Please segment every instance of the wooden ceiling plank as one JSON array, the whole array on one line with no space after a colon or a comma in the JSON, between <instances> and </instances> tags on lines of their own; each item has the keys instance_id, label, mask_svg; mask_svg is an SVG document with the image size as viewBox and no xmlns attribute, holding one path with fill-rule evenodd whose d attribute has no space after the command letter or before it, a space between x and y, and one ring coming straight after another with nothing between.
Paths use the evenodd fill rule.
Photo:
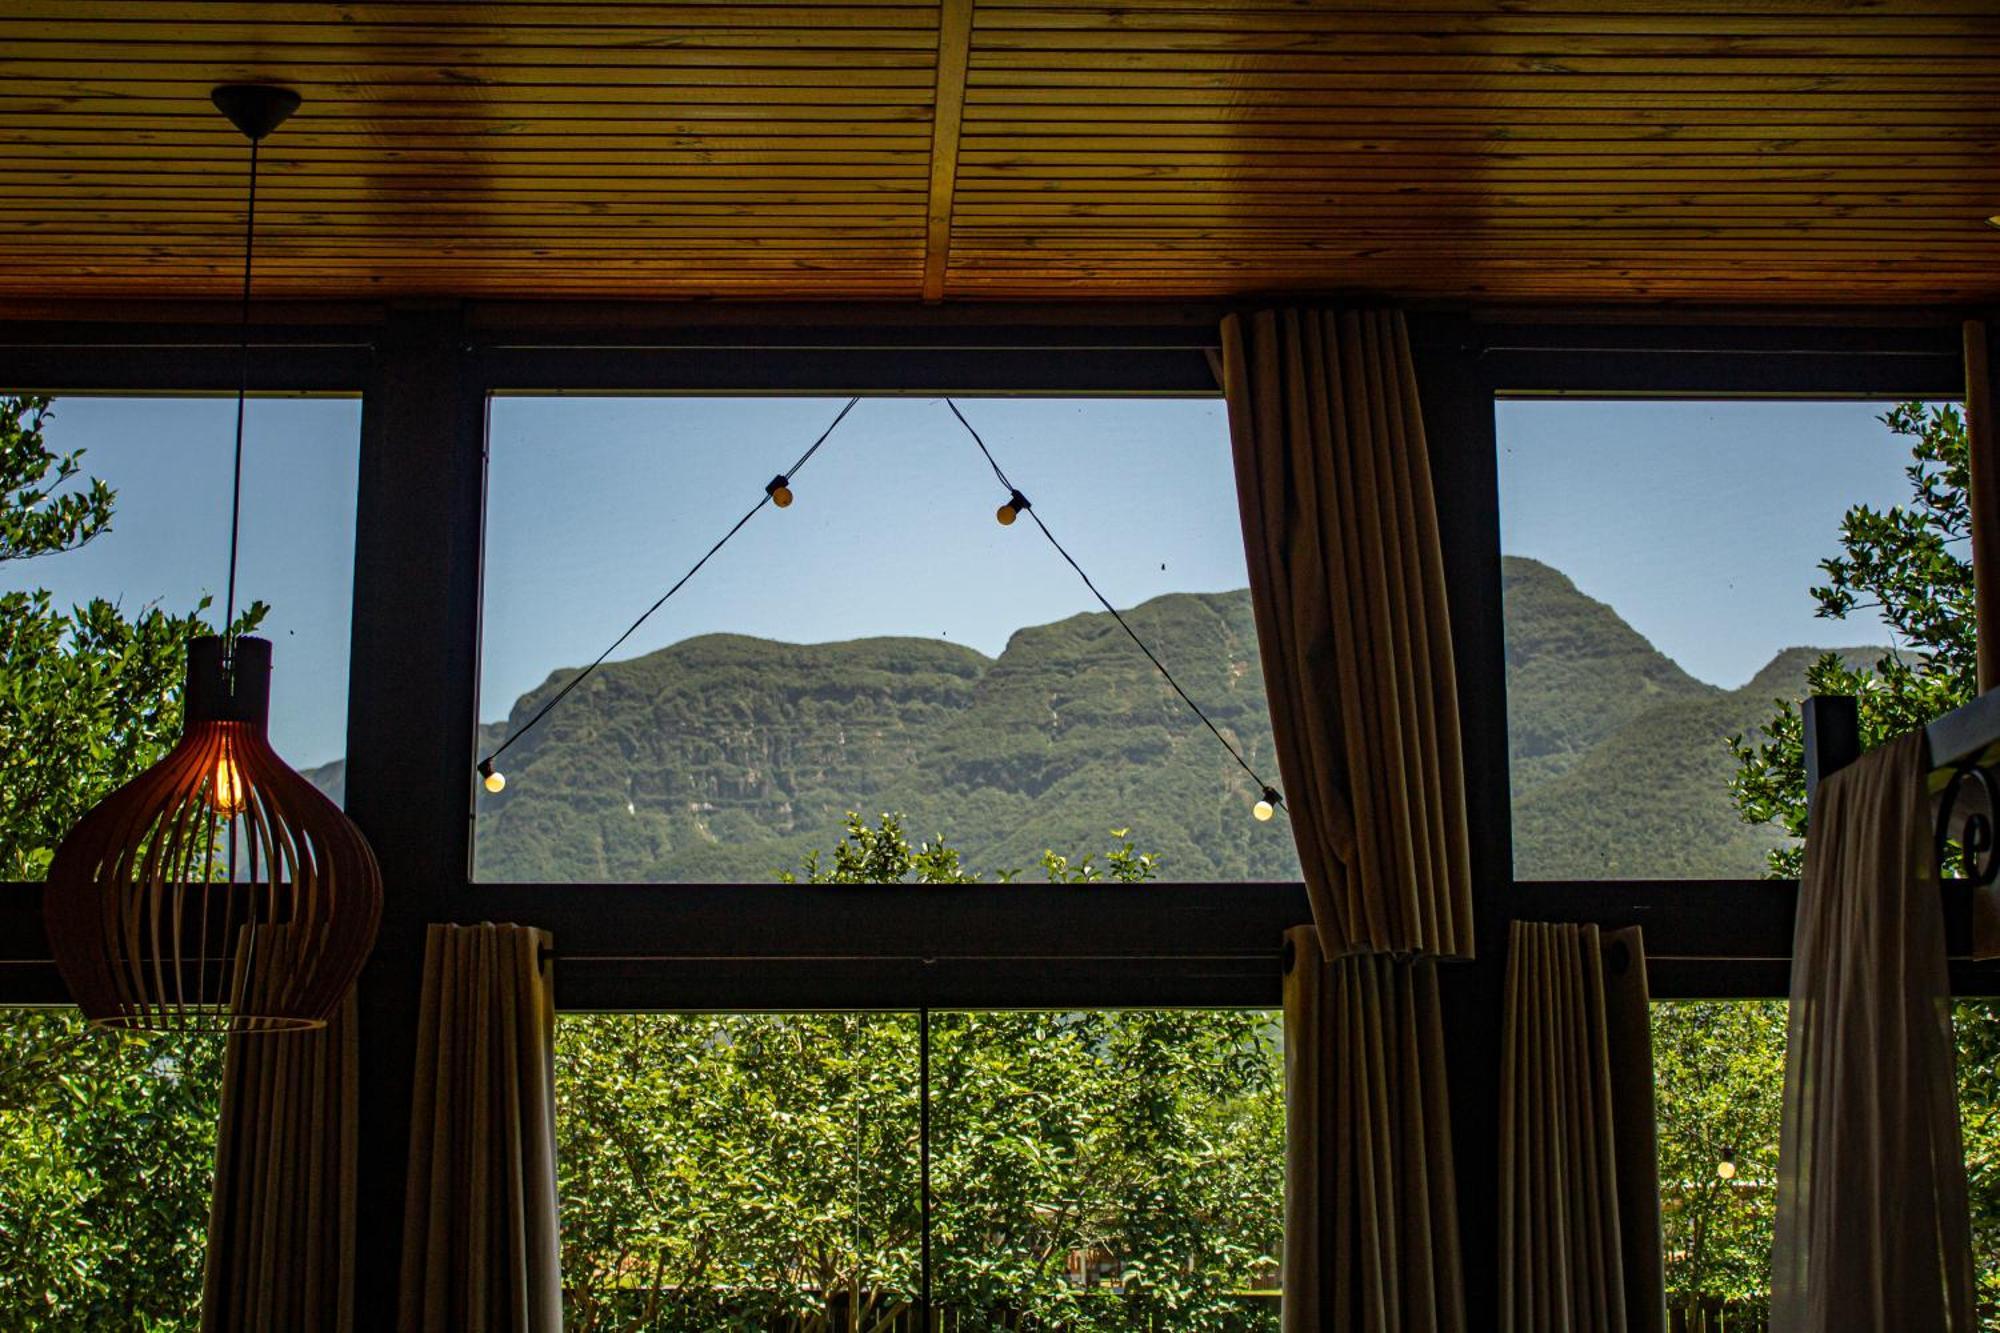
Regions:
<instances>
[{"instance_id":1,"label":"wooden ceiling plank","mask_svg":"<svg viewBox=\"0 0 2000 1333\"><path fill-rule=\"evenodd\" d=\"M926 303L941 301L945 295L967 76L969 64L974 0L941 0L937 40L933 127L930 160L926 247L921 294Z\"/></svg>"},{"instance_id":2,"label":"wooden ceiling plank","mask_svg":"<svg viewBox=\"0 0 2000 1333\"><path fill-rule=\"evenodd\" d=\"M1571 14L1582 20L1613 13L1653 14L1664 13L1728 16L1747 13L1808 17L1833 13L1874 13L1957 14L1992 17L1987 0L1921 0L1917 3L1885 4L1880 0L1743 0L1739 3L1703 0L1561 0L1557 3L1535 4L1535 13ZM1082 6L1130 13L1291 14L1301 8L1298 0L1264 0L1256 4L1241 0L1119 0L1116 5ZM1357 14L1417 11L1434 15L1440 23L1451 23L1468 14L1492 13L1495 0L1418 0L1414 5L1401 0L1331 0L1314 8ZM1039 13L1078 8L1075 0L982 0L982 8L996 14L1011 10Z\"/></svg>"},{"instance_id":3,"label":"wooden ceiling plank","mask_svg":"<svg viewBox=\"0 0 2000 1333\"><path fill-rule=\"evenodd\" d=\"M2000 299L2000 118L2000 10L1982 0L1553 0L1046 0L724 5L698 0L444 0L413 7L378 0L13 0L0 20L0 170L35 184L0 203L0 290L105 296L230 291L241 153L206 105L209 84L235 77L295 80L308 98L265 179L268 290L277 296L410 294L913 297L1224 296L1284 287L1485 299L1816 300Z\"/></svg>"}]
</instances>

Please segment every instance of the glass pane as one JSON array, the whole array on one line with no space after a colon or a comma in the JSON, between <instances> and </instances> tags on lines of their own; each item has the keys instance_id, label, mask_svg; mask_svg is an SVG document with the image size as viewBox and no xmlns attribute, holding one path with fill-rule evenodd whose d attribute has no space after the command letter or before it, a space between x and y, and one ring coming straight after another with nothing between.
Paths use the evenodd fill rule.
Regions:
<instances>
[{"instance_id":1,"label":"glass pane","mask_svg":"<svg viewBox=\"0 0 2000 1333\"><path fill-rule=\"evenodd\" d=\"M1104 858L1122 828L1163 879L1292 879L1298 870L1285 820L1253 820L1257 788L1179 700L1029 520L995 522L1007 494L942 401L863 400L793 483L794 504L764 510L592 678L503 756L504 792L478 796L477 877L521 881L767 881L840 838L850 811L871 822L891 812L919 839L947 840L974 874L1037 873L1043 853ZM831 421L842 399L508 398L491 403L481 696L487 748L536 711L704 553ZM975 400L961 405L1040 516L1255 767L1276 781L1222 406L1207 401Z\"/></svg>"},{"instance_id":2,"label":"glass pane","mask_svg":"<svg viewBox=\"0 0 2000 1333\"><path fill-rule=\"evenodd\" d=\"M8 1328L48 1330L145 1328L170 1333L197 1330L221 1079L222 1042L182 1033L149 1037L91 1031L72 1009L0 1009L0 1227L7 1258L0 1266L0 1305Z\"/></svg>"},{"instance_id":3,"label":"glass pane","mask_svg":"<svg viewBox=\"0 0 2000 1333\"><path fill-rule=\"evenodd\" d=\"M1908 469L1919 437L1890 428L1882 403L1572 401L1526 400L1497 403L1515 873L1521 879L1758 877L1786 864L1770 854L1792 846L1782 827L1738 815L1730 736L1755 746L1785 700L1805 695L1807 667L1829 650L1850 665L1871 666L1898 644L1867 596L1842 619L1820 617L1812 589L1829 581L1819 562L1842 553L1843 517L1857 504L1883 510L1912 501Z\"/></svg>"},{"instance_id":4,"label":"glass pane","mask_svg":"<svg viewBox=\"0 0 2000 1333\"><path fill-rule=\"evenodd\" d=\"M650 1333L848 1328L847 1313L858 1297L863 1329L908 1309L915 1296L919 1238L917 1021L909 1015L567 1015L559 1019L556 1076L566 1327L646 1330Z\"/></svg>"},{"instance_id":5,"label":"glass pane","mask_svg":"<svg viewBox=\"0 0 2000 1333\"><path fill-rule=\"evenodd\" d=\"M171 617L195 613L207 597L206 620L219 624L228 580L234 398L63 397L50 406L41 432L47 448L58 456L79 452L77 473L56 493L82 495L95 478L112 491L108 528L75 549L0 562L0 594L47 589L52 614L62 615L75 605L103 598L128 622L156 609ZM360 402L353 398L259 399L248 404L237 599L239 608L260 600L271 608L256 632L274 643L271 737L281 755L301 769L339 759L344 750L351 618Z\"/></svg>"},{"instance_id":6,"label":"glass pane","mask_svg":"<svg viewBox=\"0 0 2000 1333\"><path fill-rule=\"evenodd\" d=\"M1784 1002L1682 1001L1653 1004L1653 1030L1667 1292L1672 1309L1759 1317L1768 1303L1772 1235L1775 1216L1788 1005ZM1972 1220L1972 1249L1979 1287L1981 1328L2000 1331L2000 1001L1958 1000L1954 1012L1960 1117Z\"/></svg>"},{"instance_id":7,"label":"glass pane","mask_svg":"<svg viewBox=\"0 0 2000 1333\"><path fill-rule=\"evenodd\" d=\"M0 743L0 879L39 880L55 846L91 804L156 761L178 740L178 702L185 672L185 637L220 628L228 584L234 398L65 397L52 403L0 396L0 431L9 441L9 532L0 556ZM257 399L248 404L237 606L268 605L256 632L273 642L270 736L279 753L339 800L346 727L360 404L352 399ZM27 506L18 497L35 490L47 498Z\"/></svg>"},{"instance_id":8,"label":"glass pane","mask_svg":"<svg viewBox=\"0 0 2000 1333\"><path fill-rule=\"evenodd\" d=\"M1670 1309L1760 1317L1768 1303L1782 1105L1787 1005L1784 1001L1657 1002L1652 1006L1665 1274Z\"/></svg>"},{"instance_id":9,"label":"glass pane","mask_svg":"<svg viewBox=\"0 0 2000 1333\"><path fill-rule=\"evenodd\" d=\"M1987 1333L2000 1333L2000 999L1961 999L1954 1004L1954 1027L1957 1049L1960 1115L1968 1178L1968 1193L1981 1327Z\"/></svg>"},{"instance_id":10,"label":"glass pane","mask_svg":"<svg viewBox=\"0 0 2000 1333\"><path fill-rule=\"evenodd\" d=\"M1067 1328L1137 1333L1153 1330L1275 1330L1279 1327L1285 1142L1281 1015L1252 1010L950 1013L933 1019L935 1288L941 1305L965 1328Z\"/></svg>"},{"instance_id":11,"label":"glass pane","mask_svg":"<svg viewBox=\"0 0 2000 1333\"><path fill-rule=\"evenodd\" d=\"M558 1028L557 1096L568 1328L630 1328L648 1333L859 1328L915 1333L913 1302L920 1289L919 1021L914 1015L789 1014L783 1015L563 1015ZM1023 1328L1211 1333L1277 1329L1284 1133L1280 1016L1266 1012L943 1013L932 1017L933 1293L945 1329Z\"/></svg>"}]
</instances>

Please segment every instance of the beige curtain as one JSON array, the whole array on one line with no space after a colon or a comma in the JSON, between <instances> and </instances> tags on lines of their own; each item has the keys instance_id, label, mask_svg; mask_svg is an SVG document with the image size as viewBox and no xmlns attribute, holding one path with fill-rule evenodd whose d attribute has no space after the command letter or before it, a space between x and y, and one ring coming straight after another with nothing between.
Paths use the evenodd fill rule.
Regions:
<instances>
[{"instance_id":1,"label":"beige curtain","mask_svg":"<svg viewBox=\"0 0 2000 1333\"><path fill-rule=\"evenodd\" d=\"M543 1333L561 1328L553 1075L554 1006L545 932L522 926L484 924L475 926L431 925L427 937L409 1161L399 1326L403 1333Z\"/></svg>"},{"instance_id":2,"label":"beige curtain","mask_svg":"<svg viewBox=\"0 0 2000 1333\"><path fill-rule=\"evenodd\" d=\"M1822 781L1814 797L1795 930L1772 1284L1774 1333L1818 1333L1865 1328L1971 1333L1975 1326L1966 1185L1957 1113L1946 955L1924 777L1928 764L1924 736L1917 731L1896 738Z\"/></svg>"},{"instance_id":3,"label":"beige curtain","mask_svg":"<svg viewBox=\"0 0 2000 1333\"><path fill-rule=\"evenodd\" d=\"M348 1333L352 1329L356 1193L358 1054L354 996L350 993L326 1027L315 1031L232 1036L226 1049L214 1187L208 1231L202 1310L203 1333L282 1329L297 1333Z\"/></svg>"},{"instance_id":4,"label":"beige curtain","mask_svg":"<svg viewBox=\"0 0 2000 1333\"><path fill-rule=\"evenodd\" d=\"M1283 1283L1283 1327L1287 1333L1460 1333L1465 1325L1442 1034L1435 967L1429 959L1398 960L1379 955L1354 955L1327 961L1313 927L1289 931L1284 997L1288 1132Z\"/></svg>"},{"instance_id":5,"label":"beige curtain","mask_svg":"<svg viewBox=\"0 0 2000 1333\"><path fill-rule=\"evenodd\" d=\"M1455 678L1431 475L1407 336L1400 313L1284 309L1226 318L1222 327L1223 370L1255 615L1285 797L1324 949L1329 956L1366 951L1469 957L1472 951L1469 862Z\"/></svg>"},{"instance_id":6,"label":"beige curtain","mask_svg":"<svg viewBox=\"0 0 2000 1333\"><path fill-rule=\"evenodd\" d=\"M1508 1333L1661 1333L1665 1320L1648 996L1641 933L1632 927L1601 939L1597 926L1514 921L1510 930L1500 1116L1501 1208L1501 1298L1498 1327Z\"/></svg>"}]
</instances>

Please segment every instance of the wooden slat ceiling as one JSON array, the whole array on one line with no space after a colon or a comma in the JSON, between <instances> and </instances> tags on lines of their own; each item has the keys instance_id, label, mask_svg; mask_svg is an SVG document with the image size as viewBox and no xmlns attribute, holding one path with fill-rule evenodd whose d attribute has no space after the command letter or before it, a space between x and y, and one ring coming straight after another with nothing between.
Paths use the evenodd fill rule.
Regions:
<instances>
[{"instance_id":1,"label":"wooden slat ceiling","mask_svg":"<svg viewBox=\"0 0 2000 1333\"><path fill-rule=\"evenodd\" d=\"M1339 290L1424 299L1983 302L1999 298L2000 0L1117 0L850 0L843 4L566 0L317 3L229 0L5 0L0 17L0 291L13 297L173 297L227 294L236 277L245 149L206 100L215 82L264 79L296 86L306 105L265 147L259 291L272 296L1145 298Z\"/></svg>"}]
</instances>

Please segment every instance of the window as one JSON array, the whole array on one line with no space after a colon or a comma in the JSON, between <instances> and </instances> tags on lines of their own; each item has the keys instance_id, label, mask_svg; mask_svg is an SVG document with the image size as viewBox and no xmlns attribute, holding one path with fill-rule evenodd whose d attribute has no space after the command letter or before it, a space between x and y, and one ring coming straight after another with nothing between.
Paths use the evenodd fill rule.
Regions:
<instances>
[{"instance_id":1,"label":"window","mask_svg":"<svg viewBox=\"0 0 2000 1333\"><path fill-rule=\"evenodd\" d=\"M836 842L851 811L869 822L894 813L915 839L947 839L975 874L1037 873L1044 854L1101 860L1127 838L1170 880L1291 880L1299 873L1285 822L1251 819L1258 791L1027 520L1003 527L993 516L1009 495L941 400L865 398L792 482L793 505L765 508L594 676L503 756L504 792L479 795L474 873L480 881L768 881ZM523 723L708 549L835 416L843 399L498 397L491 402L482 649L482 754ZM1215 401L976 399L961 404L1016 486L1252 765L1275 775L1223 413Z\"/></svg>"},{"instance_id":2,"label":"window","mask_svg":"<svg viewBox=\"0 0 2000 1333\"><path fill-rule=\"evenodd\" d=\"M0 1267L0 1307L9 1311L9 1327L51 1329L142 1327L167 1333L197 1330L221 1083L223 1043L203 1036L110 1034L90 1030L74 1010L66 1009L0 1009L0 1231L8 1258Z\"/></svg>"},{"instance_id":3,"label":"window","mask_svg":"<svg viewBox=\"0 0 2000 1333\"><path fill-rule=\"evenodd\" d=\"M557 1078L564 1263L571 1326L696 1332L725 1326L806 1329L830 1314L839 1328L857 1303L860 1328L905 1327L920 1289L920 1021L916 1015L812 1013L749 1015L564 1015L559 1021ZM1165 1327L1213 1333L1276 1329L1284 1151L1279 1023L1273 1013L1180 1011L940 1013L930 1019L933 1298L951 1328L1088 1327L1110 1333Z\"/></svg>"},{"instance_id":4,"label":"window","mask_svg":"<svg viewBox=\"0 0 2000 1333\"><path fill-rule=\"evenodd\" d=\"M358 398L258 398L248 404L237 602L240 608L261 600L270 610L255 632L273 641L271 739L288 763L337 792L346 733L360 410ZM171 617L193 615L207 597L206 620L220 625L228 575L234 398L79 397L55 399L42 426L47 448L59 455L80 451L78 472L61 493L80 493L88 479L102 480L113 492L108 527L76 549L0 563L0 593L48 591L50 612L61 618L74 606L104 598L129 622L155 609ZM182 670L176 653L170 683L177 693Z\"/></svg>"},{"instance_id":5,"label":"window","mask_svg":"<svg viewBox=\"0 0 2000 1333\"><path fill-rule=\"evenodd\" d=\"M1899 644L1870 606L1858 604L1844 620L1817 618L1811 589L1827 581L1819 562L1840 552L1842 516L1854 505L1882 508L1909 502L1913 436L1885 424L1888 403L1503 400L1497 405L1515 874L1522 879L1751 878L1770 872L1772 852L1790 845L1780 829L1739 819L1728 785L1737 768L1727 738L1756 740L1779 700L1803 697L1808 665L1829 650L1855 666L1870 666Z\"/></svg>"},{"instance_id":6,"label":"window","mask_svg":"<svg viewBox=\"0 0 2000 1333\"><path fill-rule=\"evenodd\" d=\"M1652 1010L1666 1282L1670 1307L1681 1309L1755 1315L1768 1303L1772 1238L1775 1217L1788 1005L1783 1000L1655 1002ZM1961 1119L1982 1327L2000 1328L2000 1074L2000 1001L1964 998L1953 1006Z\"/></svg>"},{"instance_id":7,"label":"window","mask_svg":"<svg viewBox=\"0 0 2000 1333\"><path fill-rule=\"evenodd\" d=\"M939 1290L952 1308L990 1320L982 1326L1276 1330L1281 1280L1285 1144L1281 1014L1257 1011L955 1012L933 1020Z\"/></svg>"}]
</instances>

